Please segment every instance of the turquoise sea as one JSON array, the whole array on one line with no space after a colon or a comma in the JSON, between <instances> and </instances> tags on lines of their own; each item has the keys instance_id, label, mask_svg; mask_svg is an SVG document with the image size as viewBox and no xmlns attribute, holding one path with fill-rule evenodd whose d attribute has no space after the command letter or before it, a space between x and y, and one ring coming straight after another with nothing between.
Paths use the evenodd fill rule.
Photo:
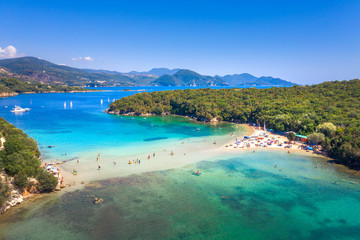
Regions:
<instances>
[{"instance_id":1,"label":"turquoise sea","mask_svg":"<svg viewBox=\"0 0 360 240\"><path fill-rule=\"evenodd\" d=\"M263 150L255 152L234 152L221 156L215 156L200 162L164 171L156 171L93 182L78 190L51 194L27 202L0 216L0 239L220 239L360 239L360 184L356 184L359 180L322 158L280 151ZM108 151L120 157L135 151L140 153L160 150L170 144L188 139L197 139L224 135L234 131L234 124L209 125L178 117L161 117L139 118L113 116L102 113L111 101L137 92L122 92L119 88L106 92L50 94L32 94L0 99L0 115L26 132L37 140L44 159L74 160L89 152L101 152ZM15 105L32 108L30 112L17 115L9 111ZM92 203L93 197L104 198L104 203L97 205ZM202 172L202 176L195 176L191 174L195 168ZM168 88L146 88L150 90L164 90ZM47 145L56 145L51 150Z\"/></svg>"}]
</instances>

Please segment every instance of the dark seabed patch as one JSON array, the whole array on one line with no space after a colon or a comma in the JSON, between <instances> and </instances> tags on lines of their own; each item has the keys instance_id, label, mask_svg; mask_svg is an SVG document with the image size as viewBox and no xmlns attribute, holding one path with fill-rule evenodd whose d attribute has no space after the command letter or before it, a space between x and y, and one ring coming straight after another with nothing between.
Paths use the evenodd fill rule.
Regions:
<instances>
[{"instance_id":1,"label":"dark seabed patch","mask_svg":"<svg viewBox=\"0 0 360 240\"><path fill-rule=\"evenodd\" d=\"M147 138L142 141L154 141L168 139L168 137L155 137L153 138Z\"/></svg>"}]
</instances>

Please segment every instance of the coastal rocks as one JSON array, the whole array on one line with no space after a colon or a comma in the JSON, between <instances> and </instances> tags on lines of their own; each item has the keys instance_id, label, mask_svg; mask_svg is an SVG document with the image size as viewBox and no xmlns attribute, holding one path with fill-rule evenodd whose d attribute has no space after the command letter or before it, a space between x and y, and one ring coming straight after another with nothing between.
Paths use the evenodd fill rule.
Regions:
<instances>
[{"instance_id":1,"label":"coastal rocks","mask_svg":"<svg viewBox=\"0 0 360 240\"><path fill-rule=\"evenodd\" d=\"M5 92L1 92L0 95L0 97L9 97L18 95L18 93Z\"/></svg>"},{"instance_id":2,"label":"coastal rocks","mask_svg":"<svg viewBox=\"0 0 360 240\"><path fill-rule=\"evenodd\" d=\"M7 200L2 208L0 208L0 213L3 213L10 208L17 205L17 204L21 204L24 200L23 201L23 196L20 194L18 190L12 190L10 194L10 196L8 200Z\"/></svg>"},{"instance_id":3,"label":"coastal rocks","mask_svg":"<svg viewBox=\"0 0 360 240\"><path fill-rule=\"evenodd\" d=\"M5 141L6 141L4 137L1 137L0 140L0 150L3 150L4 149L4 145Z\"/></svg>"},{"instance_id":4,"label":"coastal rocks","mask_svg":"<svg viewBox=\"0 0 360 240\"><path fill-rule=\"evenodd\" d=\"M210 122L219 122L220 121L219 118L215 117L211 119Z\"/></svg>"},{"instance_id":5,"label":"coastal rocks","mask_svg":"<svg viewBox=\"0 0 360 240\"><path fill-rule=\"evenodd\" d=\"M114 115L132 116L139 116L144 117L160 115L162 116L171 115L169 112L162 112L161 114L147 113L132 112L128 112L114 111L109 108L110 109L106 109L105 112L106 113Z\"/></svg>"}]
</instances>

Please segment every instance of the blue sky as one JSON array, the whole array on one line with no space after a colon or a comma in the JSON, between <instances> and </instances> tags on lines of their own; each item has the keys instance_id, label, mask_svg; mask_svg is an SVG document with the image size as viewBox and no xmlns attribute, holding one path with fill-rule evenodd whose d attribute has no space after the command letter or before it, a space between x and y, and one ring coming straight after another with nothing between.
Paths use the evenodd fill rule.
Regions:
<instances>
[{"instance_id":1,"label":"blue sky","mask_svg":"<svg viewBox=\"0 0 360 240\"><path fill-rule=\"evenodd\" d=\"M35 1L1 0L0 5L0 57L27 56L35 56L55 63L82 68L90 68L114 70L125 72L132 70L148 70L154 67L183 68L191 69L202 74L219 75L248 72L256 76L271 76L278 77L301 84L311 84L326 81L360 78L360 1L345 0L341 1L309 1L305 0L299 1L203 1L199 0L187 1L106 1L69 1L65 0Z\"/></svg>"}]
</instances>

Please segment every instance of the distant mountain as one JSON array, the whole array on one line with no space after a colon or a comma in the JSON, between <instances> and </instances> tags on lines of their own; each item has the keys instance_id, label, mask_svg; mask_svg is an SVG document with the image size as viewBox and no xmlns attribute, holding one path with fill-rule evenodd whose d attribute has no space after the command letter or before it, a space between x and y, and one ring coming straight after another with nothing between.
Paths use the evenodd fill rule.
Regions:
<instances>
[{"instance_id":1,"label":"distant mountain","mask_svg":"<svg viewBox=\"0 0 360 240\"><path fill-rule=\"evenodd\" d=\"M190 70L179 70L179 71L172 75L167 74L160 77L156 79L153 83L153 84L161 86L224 86L228 85L225 81L218 77L214 77L202 75Z\"/></svg>"},{"instance_id":2,"label":"distant mountain","mask_svg":"<svg viewBox=\"0 0 360 240\"><path fill-rule=\"evenodd\" d=\"M131 72L125 74L138 75L136 74L145 75L154 75L159 77L166 74L170 75L174 74L180 70L182 69L177 68L173 69L163 68L154 68L146 72L131 71Z\"/></svg>"},{"instance_id":3,"label":"distant mountain","mask_svg":"<svg viewBox=\"0 0 360 240\"><path fill-rule=\"evenodd\" d=\"M296 85L296 84L283 80L279 78L267 77L262 77L258 78L252 75L247 73L242 73L244 74L239 74L227 75L221 78L225 81L230 85L234 86L239 85L246 85L265 86L291 86Z\"/></svg>"},{"instance_id":4,"label":"distant mountain","mask_svg":"<svg viewBox=\"0 0 360 240\"><path fill-rule=\"evenodd\" d=\"M3 76L14 77L23 80L34 82L38 82L50 84L54 84L74 86L93 85L104 85L111 86L109 85L131 86L136 85L134 80L122 74L100 73L92 73L79 69L61 65L59 65L33 57L23 57L19 58L16 58L0 60L0 66L4 69L0 75Z\"/></svg>"},{"instance_id":5,"label":"distant mountain","mask_svg":"<svg viewBox=\"0 0 360 240\"><path fill-rule=\"evenodd\" d=\"M225 75L225 76L221 78L228 83L230 85L240 85L244 83L245 82L255 82L257 78L257 77L254 76L250 74L246 73L243 73L241 74Z\"/></svg>"},{"instance_id":6,"label":"distant mountain","mask_svg":"<svg viewBox=\"0 0 360 240\"><path fill-rule=\"evenodd\" d=\"M114 71L98 69L81 69L55 64L48 61L32 57L23 57L19 58L6 59L0 60L0 77L12 77L31 82L37 82L54 85L83 86L151 86L155 85L162 86L224 86L228 85L267 86L291 86L296 84L278 78L268 77L262 77L258 78L248 73L229 75L223 77L217 76L210 76L202 75L190 70L181 69L177 68L173 69L163 68L154 68L146 72L133 71L126 73Z\"/></svg>"},{"instance_id":7,"label":"distant mountain","mask_svg":"<svg viewBox=\"0 0 360 240\"><path fill-rule=\"evenodd\" d=\"M271 86L290 86L297 85L297 84L287 81L283 80L279 78L275 78L268 76L266 77L265 76L258 78L255 82L255 84L258 86L262 86L266 85Z\"/></svg>"}]
</instances>

